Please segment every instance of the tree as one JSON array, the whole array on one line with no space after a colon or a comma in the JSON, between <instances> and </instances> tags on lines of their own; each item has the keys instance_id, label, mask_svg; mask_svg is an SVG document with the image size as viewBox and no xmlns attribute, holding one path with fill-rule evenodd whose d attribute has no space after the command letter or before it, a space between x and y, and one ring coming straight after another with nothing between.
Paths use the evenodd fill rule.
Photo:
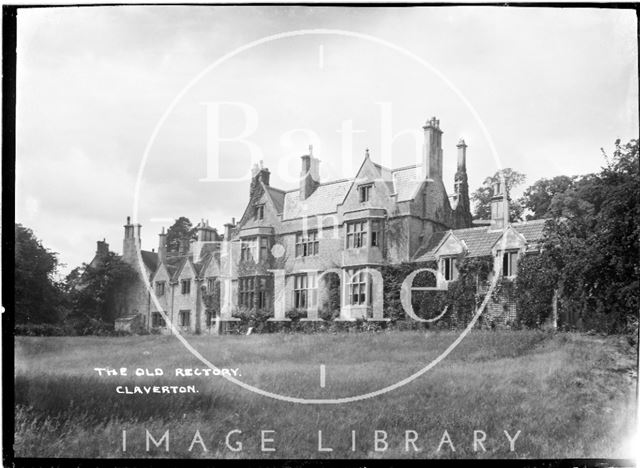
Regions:
<instances>
[{"instance_id":1,"label":"tree","mask_svg":"<svg viewBox=\"0 0 640 468\"><path fill-rule=\"evenodd\" d=\"M183 216L175 220L174 224L167 230L167 250L173 252L178 252L180 249L180 242L187 243L191 240L195 238L195 231L190 220Z\"/></svg>"},{"instance_id":2,"label":"tree","mask_svg":"<svg viewBox=\"0 0 640 468\"><path fill-rule=\"evenodd\" d=\"M638 159L638 140L633 140L623 146L618 139L615 143L614 153L600 173L584 177L576 181L575 186L564 193L554 196L549 211L557 217L547 222L543 253L544 267L556 275L562 305L571 320L571 324L583 328L592 328L611 333L627 330L637 322L639 303L638 293L640 288L640 171Z\"/></svg>"},{"instance_id":3,"label":"tree","mask_svg":"<svg viewBox=\"0 0 640 468\"><path fill-rule=\"evenodd\" d=\"M571 177L562 175L548 179L544 178L537 181L532 185L526 189L520 202L524 209L529 209L532 213L526 216L528 220L541 219L549 216L549 209L554 197L563 194L568 190L574 188L577 177Z\"/></svg>"},{"instance_id":4,"label":"tree","mask_svg":"<svg viewBox=\"0 0 640 468\"><path fill-rule=\"evenodd\" d=\"M596 193L599 189L599 185L598 181L599 175L595 174L590 174L576 178L572 187L568 188L565 192L558 193L552 198L547 211L547 216L554 218L564 217L569 219L578 218L585 218L594 215L596 208L592 202L602 203L597 200Z\"/></svg>"},{"instance_id":5,"label":"tree","mask_svg":"<svg viewBox=\"0 0 640 468\"><path fill-rule=\"evenodd\" d=\"M134 282L137 278L137 272L113 252L109 252L92 266L85 264L73 270L66 278L66 289L69 296L70 310L69 320L76 329L80 330L82 334L93 331L98 328L112 329L114 322L118 315L118 307L127 286Z\"/></svg>"},{"instance_id":6,"label":"tree","mask_svg":"<svg viewBox=\"0 0 640 468\"><path fill-rule=\"evenodd\" d=\"M511 193L512 189L522 184L526 179L525 175L510 168L506 168L496 172L493 176L485 179L482 186L472 193L471 198L475 205L475 212L474 219L491 219L491 199L493 195L493 184L502 181L501 174L504 178L507 195ZM511 223L522 219L523 208L519 200L510 200L509 205L509 215Z\"/></svg>"},{"instance_id":7,"label":"tree","mask_svg":"<svg viewBox=\"0 0 640 468\"><path fill-rule=\"evenodd\" d=\"M19 224L15 224L15 323L20 324L53 323L58 322L63 314L63 297L60 285L53 279L59 265L57 254L44 247L31 230Z\"/></svg>"}]
</instances>

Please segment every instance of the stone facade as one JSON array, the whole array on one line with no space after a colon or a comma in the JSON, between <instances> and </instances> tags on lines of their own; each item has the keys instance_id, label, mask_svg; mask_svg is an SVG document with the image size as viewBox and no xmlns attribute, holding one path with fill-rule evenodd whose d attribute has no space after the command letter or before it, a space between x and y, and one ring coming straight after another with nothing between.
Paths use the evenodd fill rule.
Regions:
<instances>
[{"instance_id":1,"label":"stone facade","mask_svg":"<svg viewBox=\"0 0 640 468\"><path fill-rule=\"evenodd\" d=\"M442 176L443 163L442 132L437 119L431 118L424 127L424 143L421 164L393 169L376 164L367 151L354 178L326 182L319 180L319 160L311 153L302 156L299 187L284 190L271 186L269 169L261 166L254 169L245 210L238 222L226 223L224 235L220 235L203 220L197 226L197 239L181 253L167 252L165 229L160 233L158 252L140 251L140 227L126 220L123 259L139 269L153 291L152 295L142 279L127 289L124 316L139 314L148 330L171 333L160 312L179 330L186 333L210 333L216 316L223 321L234 320L233 313L240 310L261 309L273 314L274 319L285 319L285 313L293 308L306 314L308 319L316 319L319 309L328 306L330 277L339 279L340 319L382 319L382 288L372 286L381 265L478 254L465 243L466 237L498 240L494 233L503 233L496 218L489 227L472 228L466 168L466 144L461 140L457 146L457 168L452 196L447 194ZM522 236L516 224L507 231L514 233L509 249L527 250L531 240ZM502 251L488 249L498 262ZM496 191L495 204L507 203Z\"/></svg>"}]
</instances>

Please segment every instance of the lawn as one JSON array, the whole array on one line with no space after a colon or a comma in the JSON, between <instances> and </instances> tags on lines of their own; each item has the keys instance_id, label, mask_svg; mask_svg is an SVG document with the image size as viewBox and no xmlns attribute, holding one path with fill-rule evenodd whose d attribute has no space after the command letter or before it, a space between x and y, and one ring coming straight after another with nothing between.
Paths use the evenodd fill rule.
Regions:
<instances>
[{"instance_id":1,"label":"lawn","mask_svg":"<svg viewBox=\"0 0 640 468\"><path fill-rule=\"evenodd\" d=\"M384 395L339 405L300 404L282 401L255 394L218 376L175 377L175 368L205 368L174 336L113 337L17 337L15 378L16 420L15 456L62 457L347 458L351 457L428 458L470 457L581 458L630 458L630 441L635 423L636 351L623 338L529 331L473 331L440 363L417 379ZM299 398L341 398L378 390L407 377L441 354L458 336L450 332L383 332L303 335L285 334L188 338L191 344L217 367L236 369L239 380L271 392ZM116 387L193 386L198 393L156 394L119 394ZM96 368L128 368L128 376L97 376ZM146 430L158 442L167 430L170 447L167 453L165 442L146 450ZM132 376L135 368L164 370L164 376ZM325 382L321 386L320 365L325 368ZM126 431L126 451L123 451L123 431ZM505 431L513 440L513 452Z\"/></svg>"}]
</instances>

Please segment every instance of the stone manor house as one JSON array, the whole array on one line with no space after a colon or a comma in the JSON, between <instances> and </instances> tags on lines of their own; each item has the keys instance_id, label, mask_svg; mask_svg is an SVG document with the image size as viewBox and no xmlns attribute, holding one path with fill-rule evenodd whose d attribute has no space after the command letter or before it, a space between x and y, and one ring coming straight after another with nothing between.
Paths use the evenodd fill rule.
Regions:
<instances>
[{"instance_id":1,"label":"stone manor house","mask_svg":"<svg viewBox=\"0 0 640 468\"><path fill-rule=\"evenodd\" d=\"M462 257L494 256L496 264L502 263L501 275L511 277L515 275L518 257L537 250L545 220L508 224L508 201L500 183L494 186L490 220L472 222L466 168L466 143L461 139L457 145L457 169L454 179L454 193L448 196L442 179L443 152L439 120L432 118L424 125L424 141L421 164L389 169L374 162L367 151L356 175L351 179L323 181L319 178L319 161L312 153L302 156L299 186L287 191L270 185L270 171L264 167L254 167L246 208L239 221L226 224L222 235L204 219L196 227L197 238L175 252L168 252L164 227L160 234L157 251L140 250L140 224L131 224L129 217L125 226L122 259L141 271L148 284L140 279L123 291L116 329L143 329L164 333L172 332L159 310L163 311L175 328L187 333L210 333L217 315L223 320L233 320L233 313L242 309L260 309L273 312L274 318L284 319L286 311L297 309L313 320L328 299L328 281L331 275L340 279L340 319L382 319L382 287L374 287L376 268L388 263L436 261L444 283L457 278L456 261ZM515 304L496 304L484 313L503 321L515 319ZM106 243L99 240L95 262L110 249Z\"/></svg>"}]
</instances>

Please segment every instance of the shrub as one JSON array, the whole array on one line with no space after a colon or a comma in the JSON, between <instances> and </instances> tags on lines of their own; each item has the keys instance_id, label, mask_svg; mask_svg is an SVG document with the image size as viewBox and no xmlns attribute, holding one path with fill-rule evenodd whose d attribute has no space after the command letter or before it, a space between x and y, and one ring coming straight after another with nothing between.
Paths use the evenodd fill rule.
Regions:
<instances>
[{"instance_id":1,"label":"shrub","mask_svg":"<svg viewBox=\"0 0 640 468\"><path fill-rule=\"evenodd\" d=\"M45 324L16 324L15 329L15 335L32 336L68 336L76 334L73 328L65 325Z\"/></svg>"}]
</instances>

